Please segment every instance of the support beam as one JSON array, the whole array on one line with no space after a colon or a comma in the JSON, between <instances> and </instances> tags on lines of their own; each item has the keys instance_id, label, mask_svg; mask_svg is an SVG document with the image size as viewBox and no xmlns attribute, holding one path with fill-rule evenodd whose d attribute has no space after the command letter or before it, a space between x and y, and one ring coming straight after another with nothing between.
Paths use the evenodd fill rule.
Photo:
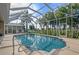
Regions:
<instances>
[{"instance_id":1,"label":"support beam","mask_svg":"<svg viewBox=\"0 0 79 59\"><path fill-rule=\"evenodd\" d=\"M60 20L58 20L59 22L59 30L58 28L59 32L59 37L60 35Z\"/></svg>"},{"instance_id":2,"label":"support beam","mask_svg":"<svg viewBox=\"0 0 79 59\"><path fill-rule=\"evenodd\" d=\"M70 37L73 37L73 18L71 17L71 28L72 36ZM73 12L72 3L70 9L71 7L71 15L73 14L72 10Z\"/></svg>"},{"instance_id":3,"label":"support beam","mask_svg":"<svg viewBox=\"0 0 79 59\"><path fill-rule=\"evenodd\" d=\"M29 9L33 11L39 13L37 14L43 15L43 14L29 7L22 7L18 8L11 8L10 10L14 11L17 10Z\"/></svg>"},{"instance_id":4,"label":"support beam","mask_svg":"<svg viewBox=\"0 0 79 59\"><path fill-rule=\"evenodd\" d=\"M41 8L36 11L38 11L42 10L45 6L41 7ZM32 14L32 15L36 13L35 12L33 13Z\"/></svg>"},{"instance_id":5,"label":"support beam","mask_svg":"<svg viewBox=\"0 0 79 59\"><path fill-rule=\"evenodd\" d=\"M56 26L57 24L57 18L54 11L49 5L45 3L45 4L53 13L56 20ZM57 28L56 30L56 35L57 33Z\"/></svg>"},{"instance_id":6,"label":"support beam","mask_svg":"<svg viewBox=\"0 0 79 59\"><path fill-rule=\"evenodd\" d=\"M67 13L66 15L66 38L67 36Z\"/></svg>"},{"instance_id":7,"label":"support beam","mask_svg":"<svg viewBox=\"0 0 79 59\"><path fill-rule=\"evenodd\" d=\"M22 12L17 12L17 13L9 15L10 16L12 16L18 14L22 14ZM43 7L42 7L36 11L39 11L45 7L44 5ZM33 16L34 13L36 12L32 13Z\"/></svg>"},{"instance_id":8,"label":"support beam","mask_svg":"<svg viewBox=\"0 0 79 59\"><path fill-rule=\"evenodd\" d=\"M36 12L41 15L43 15L43 14L29 7L27 8L35 12Z\"/></svg>"},{"instance_id":9,"label":"support beam","mask_svg":"<svg viewBox=\"0 0 79 59\"><path fill-rule=\"evenodd\" d=\"M21 10L28 9L28 7L21 7L17 8L10 8L11 11Z\"/></svg>"},{"instance_id":10,"label":"support beam","mask_svg":"<svg viewBox=\"0 0 79 59\"><path fill-rule=\"evenodd\" d=\"M13 11L20 10L29 9L27 8L33 4L31 3L30 2L29 6L25 7L21 7L11 8L9 9Z\"/></svg>"},{"instance_id":11,"label":"support beam","mask_svg":"<svg viewBox=\"0 0 79 59\"><path fill-rule=\"evenodd\" d=\"M77 15L68 15L67 18L69 17L73 17L74 19L74 17L79 15L79 14L75 14ZM55 21L57 19L53 19L53 20L46 21L42 21L45 22ZM67 17L63 17L61 18L56 18L59 19L63 19Z\"/></svg>"}]
</instances>

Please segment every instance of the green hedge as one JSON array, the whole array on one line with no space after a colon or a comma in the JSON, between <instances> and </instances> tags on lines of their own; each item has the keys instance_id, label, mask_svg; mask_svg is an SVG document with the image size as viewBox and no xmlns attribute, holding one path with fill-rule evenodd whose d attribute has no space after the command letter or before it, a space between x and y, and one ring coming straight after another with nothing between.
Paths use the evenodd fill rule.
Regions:
<instances>
[{"instance_id":1,"label":"green hedge","mask_svg":"<svg viewBox=\"0 0 79 59\"><path fill-rule=\"evenodd\" d=\"M46 30L42 29L43 30L28 30L33 33L46 34L55 36L59 36L59 31L60 31L60 35L64 35L65 37L66 33L66 30L61 30L50 29ZM73 30L73 34L72 31L68 29L67 33L67 37L70 38L79 38L79 31ZM48 34L47 32L48 30Z\"/></svg>"}]
</instances>

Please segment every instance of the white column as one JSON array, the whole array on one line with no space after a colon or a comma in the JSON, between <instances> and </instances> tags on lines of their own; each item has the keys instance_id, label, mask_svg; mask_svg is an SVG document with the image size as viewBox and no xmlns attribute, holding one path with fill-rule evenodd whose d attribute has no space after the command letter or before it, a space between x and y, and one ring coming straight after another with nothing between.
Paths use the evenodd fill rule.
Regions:
<instances>
[{"instance_id":1,"label":"white column","mask_svg":"<svg viewBox=\"0 0 79 59\"><path fill-rule=\"evenodd\" d=\"M22 32L24 32L23 27L22 29L22 25L21 28Z\"/></svg>"},{"instance_id":2,"label":"white column","mask_svg":"<svg viewBox=\"0 0 79 59\"><path fill-rule=\"evenodd\" d=\"M52 34L52 25L50 25L51 32Z\"/></svg>"},{"instance_id":3,"label":"white column","mask_svg":"<svg viewBox=\"0 0 79 59\"><path fill-rule=\"evenodd\" d=\"M13 33L13 25L12 27L12 35Z\"/></svg>"},{"instance_id":4,"label":"white column","mask_svg":"<svg viewBox=\"0 0 79 59\"><path fill-rule=\"evenodd\" d=\"M37 22L36 25L36 34L38 32L37 27Z\"/></svg>"},{"instance_id":5,"label":"white column","mask_svg":"<svg viewBox=\"0 0 79 59\"><path fill-rule=\"evenodd\" d=\"M8 33L8 24L7 26L7 35Z\"/></svg>"},{"instance_id":6,"label":"white column","mask_svg":"<svg viewBox=\"0 0 79 59\"><path fill-rule=\"evenodd\" d=\"M4 36L5 34L5 23L4 25Z\"/></svg>"},{"instance_id":7,"label":"white column","mask_svg":"<svg viewBox=\"0 0 79 59\"><path fill-rule=\"evenodd\" d=\"M23 32L22 27L21 25L21 32Z\"/></svg>"},{"instance_id":8,"label":"white column","mask_svg":"<svg viewBox=\"0 0 79 59\"><path fill-rule=\"evenodd\" d=\"M16 34L17 32L17 26L15 26L16 28Z\"/></svg>"},{"instance_id":9,"label":"white column","mask_svg":"<svg viewBox=\"0 0 79 59\"><path fill-rule=\"evenodd\" d=\"M4 36L5 34L5 22L4 24Z\"/></svg>"}]
</instances>

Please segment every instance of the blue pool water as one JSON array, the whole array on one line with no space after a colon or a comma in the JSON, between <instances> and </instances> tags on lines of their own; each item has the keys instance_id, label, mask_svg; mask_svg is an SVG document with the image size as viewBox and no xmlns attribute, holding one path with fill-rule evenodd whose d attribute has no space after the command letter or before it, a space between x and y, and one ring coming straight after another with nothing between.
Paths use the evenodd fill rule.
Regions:
<instances>
[{"instance_id":1,"label":"blue pool water","mask_svg":"<svg viewBox=\"0 0 79 59\"><path fill-rule=\"evenodd\" d=\"M66 43L61 39L54 37L45 36L39 35L30 34L28 35L20 35L16 36L17 40L23 45L29 49L34 51L37 50L41 50L49 52L53 49L58 49L62 48L66 46Z\"/></svg>"}]
</instances>

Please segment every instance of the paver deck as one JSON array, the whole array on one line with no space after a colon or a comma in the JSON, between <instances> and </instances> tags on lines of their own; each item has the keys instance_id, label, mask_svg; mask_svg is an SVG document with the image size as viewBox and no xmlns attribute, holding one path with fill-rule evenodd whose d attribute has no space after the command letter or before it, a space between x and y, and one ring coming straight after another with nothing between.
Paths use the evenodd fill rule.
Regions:
<instances>
[{"instance_id":1,"label":"paver deck","mask_svg":"<svg viewBox=\"0 0 79 59\"><path fill-rule=\"evenodd\" d=\"M73 39L60 37L66 42L66 46L67 45L65 48L59 49L55 52L54 51L53 55L79 55L79 39L75 39L71 38ZM12 55L13 50L12 46L12 42L13 34L9 34L11 35L6 35L5 34L4 39L1 45L0 46L0 55ZM18 52L19 43L18 45L17 41L15 41L15 55L27 55L28 53L28 49L25 53L25 51ZM41 53L37 51L35 51L30 54L32 55L45 55L45 53ZM22 47L21 50L23 50Z\"/></svg>"}]
</instances>

